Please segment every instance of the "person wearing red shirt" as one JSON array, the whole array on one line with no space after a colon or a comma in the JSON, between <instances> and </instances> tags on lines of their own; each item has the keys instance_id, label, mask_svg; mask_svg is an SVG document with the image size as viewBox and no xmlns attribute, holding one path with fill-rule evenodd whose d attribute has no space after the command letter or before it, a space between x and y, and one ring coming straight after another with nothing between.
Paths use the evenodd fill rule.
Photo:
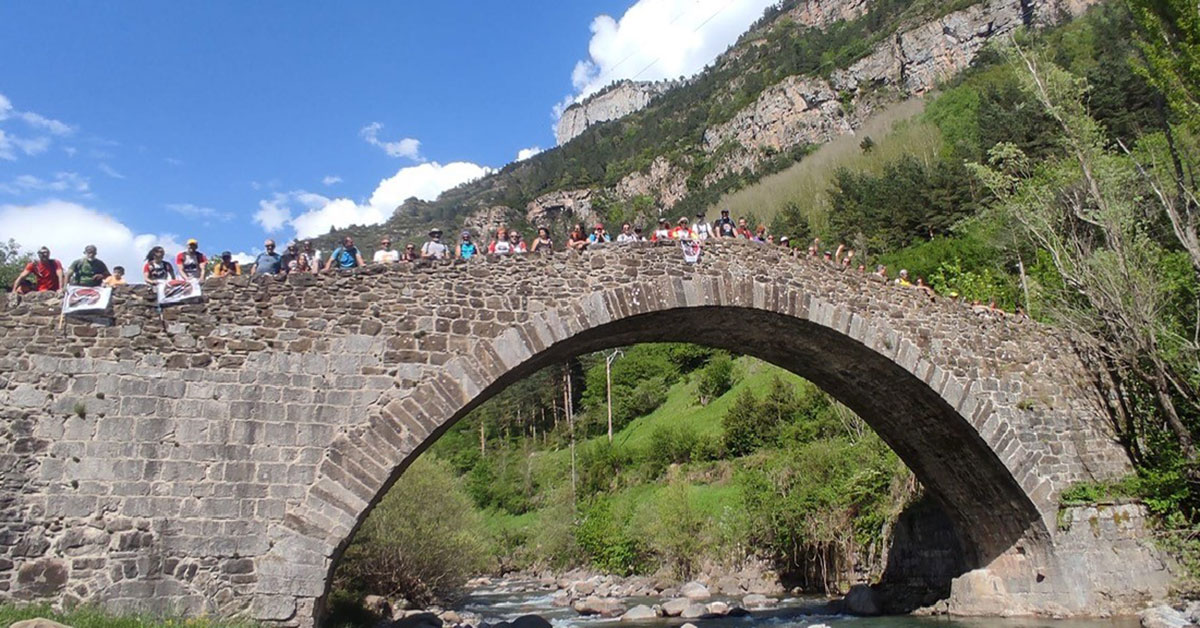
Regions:
<instances>
[{"instance_id":1,"label":"person wearing red shirt","mask_svg":"<svg viewBox=\"0 0 1200 628\"><path fill-rule=\"evenodd\" d=\"M24 279L32 274L36 277L36 291L58 291L66 283L61 263L57 260L51 259L48 247L42 247L38 252L38 259L27 264L15 281L12 288L14 292L18 292Z\"/></svg>"}]
</instances>

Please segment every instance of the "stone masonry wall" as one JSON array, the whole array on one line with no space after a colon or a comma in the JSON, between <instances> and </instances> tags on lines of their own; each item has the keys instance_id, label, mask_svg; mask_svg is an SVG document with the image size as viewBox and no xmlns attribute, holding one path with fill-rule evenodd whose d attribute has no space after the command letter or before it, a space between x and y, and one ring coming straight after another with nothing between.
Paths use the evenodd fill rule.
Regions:
<instances>
[{"instance_id":1,"label":"stone masonry wall","mask_svg":"<svg viewBox=\"0 0 1200 628\"><path fill-rule=\"evenodd\" d=\"M310 627L318 615L331 570L363 516L417 455L464 413L523 376L575 354L645 341L699 341L768 359L812 380L858 412L905 460L959 529L969 567L983 567L1017 548L1043 557L1054 580L1057 494L1072 482L1124 474L1129 462L1106 430L1107 422L1086 371L1062 335L1026 320L970 310L964 306L746 241L707 245L700 264L686 265L674 246L604 245L583 253L384 266L314 277L210 279L203 302L157 310L145 286L116 290L110 325L69 319L60 328L57 299L43 294L0 302L0 599L86 600L117 610L232 615ZM1083 592L1077 613L1115 604L1122 590Z\"/></svg>"}]
</instances>

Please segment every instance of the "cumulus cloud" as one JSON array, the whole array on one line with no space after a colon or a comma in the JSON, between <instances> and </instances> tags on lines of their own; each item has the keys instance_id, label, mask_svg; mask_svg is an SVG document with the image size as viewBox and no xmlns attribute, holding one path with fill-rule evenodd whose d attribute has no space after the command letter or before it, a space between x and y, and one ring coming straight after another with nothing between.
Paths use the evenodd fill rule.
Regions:
<instances>
[{"instance_id":1,"label":"cumulus cloud","mask_svg":"<svg viewBox=\"0 0 1200 628\"><path fill-rule=\"evenodd\" d=\"M12 204L0 205L0 232L14 239L27 251L43 246L50 248L52 255L66 265L82 255L83 248L91 243L97 246L100 259L104 260L110 268L116 265L125 266L129 281L141 282L141 269L146 253L154 246L163 246L170 256L184 248L178 237L172 234L137 233L109 214L72 202L53 199L34 204L26 205ZM45 225L54 225L49 230Z\"/></svg>"},{"instance_id":2,"label":"cumulus cloud","mask_svg":"<svg viewBox=\"0 0 1200 628\"><path fill-rule=\"evenodd\" d=\"M695 74L730 45L777 0L639 0L617 20L607 15L598 15L590 25L592 35L588 47L589 57L576 62L571 78L576 92L554 108L556 116L572 102L577 102L615 81L624 79L647 80L671 79Z\"/></svg>"},{"instance_id":3,"label":"cumulus cloud","mask_svg":"<svg viewBox=\"0 0 1200 628\"><path fill-rule=\"evenodd\" d=\"M322 183L326 186L332 186L342 182L343 180L340 176L332 175L327 175L322 179Z\"/></svg>"},{"instance_id":4,"label":"cumulus cloud","mask_svg":"<svg viewBox=\"0 0 1200 628\"><path fill-rule=\"evenodd\" d=\"M234 213L222 211L213 208L200 206L188 203L165 204L165 208L172 212L188 218L201 220L206 223L214 220L226 222L234 218Z\"/></svg>"},{"instance_id":5,"label":"cumulus cloud","mask_svg":"<svg viewBox=\"0 0 1200 628\"><path fill-rule=\"evenodd\" d=\"M516 157L516 161L522 161L530 158L542 152L541 148L537 146L532 146L534 147L524 148L519 150Z\"/></svg>"},{"instance_id":6,"label":"cumulus cloud","mask_svg":"<svg viewBox=\"0 0 1200 628\"><path fill-rule=\"evenodd\" d=\"M309 238L325 234L332 228L342 228L357 224L378 224L386 221L398 206L412 196L426 201L436 199L441 192L490 173L493 169L468 162L454 162L443 165L434 161L399 169L396 174L381 181L367 202L362 203L346 198L329 198L322 195L301 190L284 193L276 193L269 199L262 199L253 220L268 233L277 233L290 226L296 238Z\"/></svg>"},{"instance_id":7,"label":"cumulus cloud","mask_svg":"<svg viewBox=\"0 0 1200 628\"><path fill-rule=\"evenodd\" d=\"M83 194L88 194L90 187L90 183L88 179L74 172L56 172L52 179L44 179L31 175L20 175L7 182L0 183L0 192L11 194L19 194L25 192L41 191L62 192L68 191Z\"/></svg>"},{"instance_id":8,"label":"cumulus cloud","mask_svg":"<svg viewBox=\"0 0 1200 628\"><path fill-rule=\"evenodd\" d=\"M420 145L419 140L412 138L403 138L397 141L384 141L379 139L379 134L383 127L381 122L373 122L360 130L360 135L367 143L382 149L391 157L404 157L416 161L422 161L419 151Z\"/></svg>"}]
</instances>

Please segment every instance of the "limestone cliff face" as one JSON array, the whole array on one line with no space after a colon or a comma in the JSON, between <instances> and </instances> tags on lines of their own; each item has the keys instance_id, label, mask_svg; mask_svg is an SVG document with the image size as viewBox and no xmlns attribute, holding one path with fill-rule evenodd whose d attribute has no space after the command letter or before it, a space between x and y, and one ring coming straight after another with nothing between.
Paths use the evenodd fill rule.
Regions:
<instances>
[{"instance_id":1,"label":"limestone cliff face","mask_svg":"<svg viewBox=\"0 0 1200 628\"><path fill-rule=\"evenodd\" d=\"M863 87L885 85L897 87L906 92L920 94L965 68L982 48L994 38L1008 34L1020 26L1050 24L1061 14L1076 16L1096 1L1089 0L989 0L899 33L847 69L834 72L832 79L833 89L853 92Z\"/></svg>"},{"instance_id":2,"label":"limestone cliff face","mask_svg":"<svg viewBox=\"0 0 1200 628\"><path fill-rule=\"evenodd\" d=\"M559 145L564 144L580 134L591 125L619 118L644 107L656 96L677 84L671 81L639 82L624 80L601 92L567 108L563 113L556 127L556 140Z\"/></svg>"},{"instance_id":3,"label":"limestone cliff face","mask_svg":"<svg viewBox=\"0 0 1200 628\"><path fill-rule=\"evenodd\" d=\"M811 27L822 28L841 20L852 20L866 13L869 7L867 0L804 0L793 9L788 12L787 17L802 25Z\"/></svg>"},{"instance_id":4,"label":"limestone cliff face","mask_svg":"<svg viewBox=\"0 0 1200 628\"><path fill-rule=\"evenodd\" d=\"M852 125L845 115L837 94L826 80L792 75L765 90L755 102L740 111L729 121L708 129L704 136L704 149L711 153L727 141L748 148L783 150L799 144L820 143L852 130Z\"/></svg>"},{"instance_id":5,"label":"limestone cliff face","mask_svg":"<svg viewBox=\"0 0 1200 628\"><path fill-rule=\"evenodd\" d=\"M1078 15L1097 0L989 0L901 31L876 47L871 53L848 68L834 72L830 80L814 77L790 76L764 91L758 98L727 121L705 130L703 149L710 154L730 141L736 145L716 165L714 175L754 169L772 152L786 150L798 145L822 143L851 131L866 118L880 98L878 89L872 99L862 97L871 88L891 88L884 100L923 94L968 66L983 47L994 38L1008 34L1022 25L1051 24L1059 15ZM835 2L814 0L792 10L798 23L826 24L865 10L857 0Z\"/></svg>"},{"instance_id":6,"label":"limestone cliff face","mask_svg":"<svg viewBox=\"0 0 1200 628\"><path fill-rule=\"evenodd\" d=\"M652 163L648 172L634 172L623 178L616 186L616 193L619 198L630 199L640 196L654 196L664 208L670 209L687 194L687 172L670 162L667 158L659 156Z\"/></svg>"}]
</instances>

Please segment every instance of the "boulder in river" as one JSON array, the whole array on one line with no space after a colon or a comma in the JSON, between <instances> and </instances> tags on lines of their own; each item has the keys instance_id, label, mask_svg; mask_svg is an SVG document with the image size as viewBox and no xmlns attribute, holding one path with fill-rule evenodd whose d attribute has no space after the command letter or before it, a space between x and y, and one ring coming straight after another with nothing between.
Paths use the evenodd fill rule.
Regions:
<instances>
[{"instance_id":1,"label":"boulder in river","mask_svg":"<svg viewBox=\"0 0 1200 628\"><path fill-rule=\"evenodd\" d=\"M704 584L696 581L692 581L684 585L680 588L680 594L685 597L692 600L706 599L712 596L709 590Z\"/></svg>"},{"instance_id":2,"label":"boulder in river","mask_svg":"<svg viewBox=\"0 0 1200 628\"><path fill-rule=\"evenodd\" d=\"M388 626L390 628L442 628L443 622L438 616L430 612L417 612L391 622Z\"/></svg>"},{"instance_id":3,"label":"boulder in river","mask_svg":"<svg viewBox=\"0 0 1200 628\"><path fill-rule=\"evenodd\" d=\"M715 589L719 592L726 595L740 595L743 591L741 584L737 578L732 576L727 576L717 579L715 585Z\"/></svg>"},{"instance_id":4,"label":"boulder in river","mask_svg":"<svg viewBox=\"0 0 1200 628\"><path fill-rule=\"evenodd\" d=\"M688 622L681 625L680 628L697 628L697 626L690 622Z\"/></svg>"},{"instance_id":5,"label":"boulder in river","mask_svg":"<svg viewBox=\"0 0 1200 628\"><path fill-rule=\"evenodd\" d=\"M852 586L846 595L843 602L846 612L854 615L867 616L875 616L881 613L880 607L875 590L868 585L860 584Z\"/></svg>"},{"instance_id":6,"label":"boulder in river","mask_svg":"<svg viewBox=\"0 0 1200 628\"><path fill-rule=\"evenodd\" d=\"M531 614L518 617L510 621L497 623L491 628L552 628L551 622L540 616Z\"/></svg>"},{"instance_id":7,"label":"boulder in river","mask_svg":"<svg viewBox=\"0 0 1200 628\"><path fill-rule=\"evenodd\" d=\"M730 610L730 605L722 601L715 601L706 605L707 614L714 615L723 616L728 614Z\"/></svg>"},{"instance_id":8,"label":"boulder in river","mask_svg":"<svg viewBox=\"0 0 1200 628\"><path fill-rule=\"evenodd\" d=\"M595 592L596 588L592 582L584 580L573 583L572 587L577 595L586 596L593 594Z\"/></svg>"},{"instance_id":9,"label":"boulder in river","mask_svg":"<svg viewBox=\"0 0 1200 628\"><path fill-rule=\"evenodd\" d=\"M620 620L625 621L639 621L653 619L659 615L650 607L644 604L640 604L630 609L620 616Z\"/></svg>"},{"instance_id":10,"label":"boulder in river","mask_svg":"<svg viewBox=\"0 0 1200 628\"><path fill-rule=\"evenodd\" d=\"M708 610L706 606L698 603L692 602L684 609L680 616L685 619L698 619L703 617L708 614Z\"/></svg>"},{"instance_id":11,"label":"boulder in river","mask_svg":"<svg viewBox=\"0 0 1200 628\"><path fill-rule=\"evenodd\" d=\"M1139 613L1140 623L1143 628L1187 628L1195 625L1182 613L1167 605L1161 605L1144 610Z\"/></svg>"},{"instance_id":12,"label":"boulder in river","mask_svg":"<svg viewBox=\"0 0 1200 628\"><path fill-rule=\"evenodd\" d=\"M602 598L595 596L590 596L584 599L576 601L573 606L574 610L581 615L598 615L602 617L617 617L625 610L621 601L614 598Z\"/></svg>"},{"instance_id":13,"label":"boulder in river","mask_svg":"<svg viewBox=\"0 0 1200 628\"><path fill-rule=\"evenodd\" d=\"M665 616L670 617L675 617L680 616L683 612L692 602L686 598L675 598L662 603L662 609Z\"/></svg>"}]
</instances>

